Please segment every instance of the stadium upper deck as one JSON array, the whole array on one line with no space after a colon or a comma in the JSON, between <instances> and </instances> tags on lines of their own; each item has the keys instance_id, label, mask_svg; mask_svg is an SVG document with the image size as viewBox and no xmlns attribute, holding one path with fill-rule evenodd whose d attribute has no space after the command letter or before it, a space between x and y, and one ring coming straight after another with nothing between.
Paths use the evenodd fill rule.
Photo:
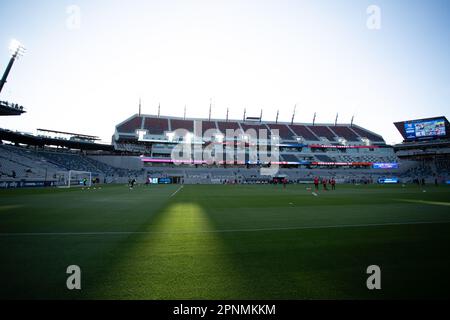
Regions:
<instances>
[{"instance_id":1,"label":"stadium upper deck","mask_svg":"<svg viewBox=\"0 0 450 320\"><path fill-rule=\"evenodd\" d=\"M352 124L307 124L264 121L249 121L235 120L215 119L210 120L193 118L183 119L183 118L163 116L159 117L151 115L140 115L136 114L117 125L115 130L114 141L118 143L125 141L129 142L138 140L138 135L137 131L142 130L147 131L147 135L152 136L160 142L169 141L168 134L178 129L185 129L194 134L194 126L201 126L202 130L196 130L197 133L201 132L202 136L207 129L214 129L224 135L227 129L247 131L249 129L255 129L257 133L261 129L267 130L267 135L269 138L273 130L278 130L281 142L298 142L314 144L318 143L352 145L367 145L384 146L385 142L382 136L359 126Z\"/></svg>"},{"instance_id":2,"label":"stadium upper deck","mask_svg":"<svg viewBox=\"0 0 450 320\"><path fill-rule=\"evenodd\" d=\"M191 164L203 164L211 162L220 165L225 164L245 165L276 164L291 166L340 166L363 167L372 166L376 163L386 163L392 166L397 166L397 160L392 148L386 144L382 136L354 124L314 124L261 121L257 119L236 120L216 119L182 118L176 117L135 114L116 126L113 138L114 149L142 154L142 161L149 164L158 163L175 163L180 161L173 159L172 151L178 152L175 146L179 143L197 145L197 150L189 149L190 156L180 162ZM259 154L251 156L255 145L258 145L257 150L261 151L262 146L266 145L271 154L274 150L279 156L269 160ZM214 154L219 154L219 158L212 160L205 160L203 151L209 153L209 144L214 144ZM227 160L220 158L223 151L231 158ZM274 139L277 129L279 139ZM202 150L198 149L198 145L203 145ZM229 151L233 150L234 154L230 156Z\"/></svg>"}]
</instances>

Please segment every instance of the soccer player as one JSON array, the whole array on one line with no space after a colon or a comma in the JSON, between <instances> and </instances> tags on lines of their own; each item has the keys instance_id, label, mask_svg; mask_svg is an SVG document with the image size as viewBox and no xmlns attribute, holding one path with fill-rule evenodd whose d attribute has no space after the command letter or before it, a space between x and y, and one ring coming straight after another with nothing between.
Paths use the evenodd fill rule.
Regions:
<instances>
[{"instance_id":1,"label":"soccer player","mask_svg":"<svg viewBox=\"0 0 450 320\"><path fill-rule=\"evenodd\" d=\"M284 178L282 180L284 190L286 188L287 180L288 179Z\"/></svg>"},{"instance_id":2,"label":"soccer player","mask_svg":"<svg viewBox=\"0 0 450 320\"><path fill-rule=\"evenodd\" d=\"M332 190L336 190L335 189L336 182L334 177L332 178L331 178L330 182Z\"/></svg>"},{"instance_id":3,"label":"soccer player","mask_svg":"<svg viewBox=\"0 0 450 320\"><path fill-rule=\"evenodd\" d=\"M319 178L316 176L314 179L315 190L318 191L319 187Z\"/></svg>"},{"instance_id":4,"label":"soccer player","mask_svg":"<svg viewBox=\"0 0 450 320\"><path fill-rule=\"evenodd\" d=\"M327 189L327 179L325 178L324 177L322 181L323 189L324 190L326 191Z\"/></svg>"}]
</instances>

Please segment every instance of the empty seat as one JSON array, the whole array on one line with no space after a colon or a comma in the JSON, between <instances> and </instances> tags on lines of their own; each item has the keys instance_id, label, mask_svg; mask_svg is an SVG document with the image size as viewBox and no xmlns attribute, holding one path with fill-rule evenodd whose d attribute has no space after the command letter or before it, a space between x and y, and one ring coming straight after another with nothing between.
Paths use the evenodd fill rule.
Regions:
<instances>
[{"instance_id":1,"label":"empty seat","mask_svg":"<svg viewBox=\"0 0 450 320\"><path fill-rule=\"evenodd\" d=\"M334 160L328 156L326 155L315 155L316 158L321 162L334 162Z\"/></svg>"},{"instance_id":2,"label":"empty seat","mask_svg":"<svg viewBox=\"0 0 450 320\"><path fill-rule=\"evenodd\" d=\"M295 132L297 136L301 136L302 137L306 140L313 141L319 141L315 135L309 131L307 127L303 125L290 125L289 127Z\"/></svg>"},{"instance_id":3,"label":"empty seat","mask_svg":"<svg viewBox=\"0 0 450 320\"><path fill-rule=\"evenodd\" d=\"M154 118L146 117L144 123L144 129L146 129L147 130L149 134L154 134L163 135L165 131L168 131L168 119L162 118Z\"/></svg>"},{"instance_id":4,"label":"empty seat","mask_svg":"<svg viewBox=\"0 0 450 320\"><path fill-rule=\"evenodd\" d=\"M319 137L324 137L331 141L333 141L335 138L335 134L326 126L308 126L308 128L312 131Z\"/></svg>"},{"instance_id":5,"label":"empty seat","mask_svg":"<svg viewBox=\"0 0 450 320\"><path fill-rule=\"evenodd\" d=\"M329 128L336 133L336 135L345 139L348 141L356 141L354 142L360 141L360 140L357 134L346 126L335 126Z\"/></svg>"},{"instance_id":6,"label":"empty seat","mask_svg":"<svg viewBox=\"0 0 450 320\"><path fill-rule=\"evenodd\" d=\"M263 124L250 124L242 123L241 126L244 131L251 130L253 129L256 133L257 137L259 137L261 133L266 133L265 136L266 138L270 138L271 134L270 129L269 131L268 127ZM265 130L261 132L260 131L260 130ZM261 136L262 138L262 135Z\"/></svg>"},{"instance_id":7,"label":"empty seat","mask_svg":"<svg viewBox=\"0 0 450 320\"><path fill-rule=\"evenodd\" d=\"M294 155L287 154L285 155L281 155L281 156L283 160L283 161L292 162L299 162L299 159Z\"/></svg>"},{"instance_id":8,"label":"empty seat","mask_svg":"<svg viewBox=\"0 0 450 320\"><path fill-rule=\"evenodd\" d=\"M202 135L204 135L206 131L213 129L217 129L215 130L218 131L215 121L199 121L194 123L198 124L196 123L201 123L202 133Z\"/></svg>"},{"instance_id":9,"label":"empty seat","mask_svg":"<svg viewBox=\"0 0 450 320\"><path fill-rule=\"evenodd\" d=\"M121 133L135 133L136 130L141 128L142 121L142 117L137 116L133 118L128 120L122 124L117 127L117 131Z\"/></svg>"},{"instance_id":10,"label":"empty seat","mask_svg":"<svg viewBox=\"0 0 450 320\"><path fill-rule=\"evenodd\" d=\"M356 132L359 136L363 137L375 142L384 142L384 139L380 136L374 134L361 128L353 126L351 129Z\"/></svg>"},{"instance_id":11,"label":"empty seat","mask_svg":"<svg viewBox=\"0 0 450 320\"><path fill-rule=\"evenodd\" d=\"M279 137L284 140L292 140L293 138L293 132L289 129L287 125L283 124L268 124L268 127L273 130L278 130L279 134Z\"/></svg>"},{"instance_id":12,"label":"empty seat","mask_svg":"<svg viewBox=\"0 0 450 320\"><path fill-rule=\"evenodd\" d=\"M235 130L239 130L241 129L238 123L236 122L217 122L219 130L223 133L222 134L226 135L226 130L230 130L231 129L235 131Z\"/></svg>"},{"instance_id":13,"label":"empty seat","mask_svg":"<svg viewBox=\"0 0 450 320\"><path fill-rule=\"evenodd\" d=\"M189 131L189 132L193 132L193 120L172 119L171 119L170 121L171 123L171 130L174 131L178 129L185 129Z\"/></svg>"}]
</instances>

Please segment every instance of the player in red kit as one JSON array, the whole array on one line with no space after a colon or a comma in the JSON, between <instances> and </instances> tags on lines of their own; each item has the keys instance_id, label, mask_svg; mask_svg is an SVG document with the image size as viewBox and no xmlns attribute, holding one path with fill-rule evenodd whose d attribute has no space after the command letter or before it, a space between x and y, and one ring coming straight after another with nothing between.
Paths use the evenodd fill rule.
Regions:
<instances>
[{"instance_id":1,"label":"player in red kit","mask_svg":"<svg viewBox=\"0 0 450 320\"><path fill-rule=\"evenodd\" d=\"M322 181L323 189L324 190L328 190L327 187L327 179L325 178L324 177Z\"/></svg>"},{"instance_id":2,"label":"player in red kit","mask_svg":"<svg viewBox=\"0 0 450 320\"><path fill-rule=\"evenodd\" d=\"M315 190L318 191L319 187L319 179L320 178L316 177L314 179Z\"/></svg>"},{"instance_id":3,"label":"player in red kit","mask_svg":"<svg viewBox=\"0 0 450 320\"><path fill-rule=\"evenodd\" d=\"M332 190L335 190L336 181L335 181L334 177L333 177L330 182Z\"/></svg>"}]
</instances>

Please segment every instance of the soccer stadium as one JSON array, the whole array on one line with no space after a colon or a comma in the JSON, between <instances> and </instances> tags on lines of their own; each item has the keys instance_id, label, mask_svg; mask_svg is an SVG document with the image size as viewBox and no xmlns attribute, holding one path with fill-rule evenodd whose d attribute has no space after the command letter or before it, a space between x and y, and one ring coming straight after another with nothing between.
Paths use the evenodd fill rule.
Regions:
<instances>
[{"instance_id":1,"label":"soccer stadium","mask_svg":"<svg viewBox=\"0 0 450 320\"><path fill-rule=\"evenodd\" d=\"M209 111L205 117L190 117L159 106L156 112L143 113L140 102L128 107L129 115L109 124L111 141L105 142L93 132L62 131L36 121L36 133L0 126L0 272L1 276L0 299L87 299L200 300L403 299L449 299L450 239L450 125L445 113L418 118L406 116L398 121L389 123L390 133L399 136L399 143L390 144L376 125L358 125L358 118L347 121L318 122L315 115L311 122L300 121L301 112L294 110L289 121L267 116L248 116L245 110L240 118ZM30 116L41 111L5 99L0 102L0 120ZM1 81L0 92L11 76L20 56L26 61L25 47L13 40L9 63Z\"/></svg>"}]
</instances>

